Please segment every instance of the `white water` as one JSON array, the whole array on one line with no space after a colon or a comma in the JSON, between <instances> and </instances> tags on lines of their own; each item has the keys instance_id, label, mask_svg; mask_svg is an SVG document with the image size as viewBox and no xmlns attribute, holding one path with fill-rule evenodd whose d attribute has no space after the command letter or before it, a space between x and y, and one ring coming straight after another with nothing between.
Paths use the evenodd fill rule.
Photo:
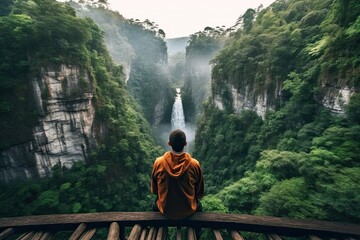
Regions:
<instances>
[{"instance_id":1,"label":"white water","mask_svg":"<svg viewBox=\"0 0 360 240\"><path fill-rule=\"evenodd\" d=\"M172 109L171 122L172 130L177 129L185 130L185 119L183 109L182 101L181 99L180 88L177 88L176 90L177 94L175 98L175 101Z\"/></svg>"}]
</instances>

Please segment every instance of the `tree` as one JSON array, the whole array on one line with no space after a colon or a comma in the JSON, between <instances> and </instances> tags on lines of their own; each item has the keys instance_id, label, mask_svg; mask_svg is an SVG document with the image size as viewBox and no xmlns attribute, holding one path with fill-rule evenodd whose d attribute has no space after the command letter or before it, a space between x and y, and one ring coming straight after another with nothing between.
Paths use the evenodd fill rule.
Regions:
<instances>
[{"instance_id":1,"label":"tree","mask_svg":"<svg viewBox=\"0 0 360 240\"><path fill-rule=\"evenodd\" d=\"M5 16L9 14L11 10L11 7L13 3L13 0L3 0L1 1L0 2L0 16Z\"/></svg>"},{"instance_id":2,"label":"tree","mask_svg":"<svg viewBox=\"0 0 360 240\"><path fill-rule=\"evenodd\" d=\"M360 95L359 93L355 93L351 96L349 104L346 107L346 112L348 117L351 121L355 123L360 124L360 117L359 119L360 113Z\"/></svg>"},{"instance_id":3,"label":"tree","mask_svg":"<svg viewBox=\"0 0 360 240\"><path fill-rule=\"evenodd\" d=\"M160 36L160 37L164 39L166 36L165 32L161 29L160 30L159 28L158 33Z\"/></svg>"},{"instance_id":4,"label":"tree","mask_svg":"<svg viewBox=\"0 0 360 240\"><path fill-rule=\"evenodd\" d=\"M257 214L264 215L276 216L280 217L303 218L312 218L323 219L326 217L326 213L321 204L316 201L313 201L312 196L315 193L309 190L306 185L303 178L291 178L293 179L284 180L275 184L267 193L262 194L259 206L256 211Z\"/></svg>"},{"instance_id":5,"label":"tree","mask_svg":"<svg viewBox=\"0 0 360 240\"><path fill-rule=\"evenodd\" d=\"M240 25L244 30L247 33L251 30L253 26L253 22L255 18L256 14L256 13L255 9L250 8L246 10L246 12L237 19L236 25Z\"/></svg>"}]
</instances>

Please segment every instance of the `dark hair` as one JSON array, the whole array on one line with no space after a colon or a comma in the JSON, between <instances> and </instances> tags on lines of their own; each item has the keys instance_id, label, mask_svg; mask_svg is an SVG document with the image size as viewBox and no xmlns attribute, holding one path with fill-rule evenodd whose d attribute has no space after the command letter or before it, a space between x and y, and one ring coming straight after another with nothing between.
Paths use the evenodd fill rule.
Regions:
<instances>
[{"instance_id":1,"label":"dark hair","mask_svg":"<svg viewBox=\"0 0 360 240\"><path fill-rule=\"evenodd\" d=\"M177 152L181 152L183 149L185 145L186 141L186 137L185 133L181 130L179 129L177 129L171 132L169 137L169 141L171 144L173 150Z\"/></svg>"}]
</instances>

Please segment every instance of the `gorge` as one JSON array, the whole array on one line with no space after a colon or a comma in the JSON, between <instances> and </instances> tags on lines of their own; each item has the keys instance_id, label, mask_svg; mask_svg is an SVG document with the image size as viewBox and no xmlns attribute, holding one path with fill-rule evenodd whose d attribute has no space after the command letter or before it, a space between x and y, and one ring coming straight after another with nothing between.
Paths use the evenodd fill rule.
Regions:
<instances>
[{"instance_id":1,"label":"gorge","mask_svg":"<svg viewBox=\"0 0 360 240\"><path fill-rule=\"evenodd\" d=\"M0 54L0 181L3 192L0 196L0 214L4 216L59 213L114 211L148 211L153 198L149 191L149 179L152 163L169 147L159 141L156 131L168 136L172 128L183 128L192 143L190 151L203 167L207 196L202 200L205 211L235 212L296 218L310 218L356 222L360 221L359 115L360 103L359 57L360 25L358 0L302 0L276 1L266 9L251 9L241 15L233 29L226 29L208 27L178 42L187 42L184 52L178 55L167 48L171 45L154 23L125 18L109 9L75 1L60 3L53 0L13 1L0 2L0 7L7 6L0 16L1 45Z\"/></svg>"}]
</instances>

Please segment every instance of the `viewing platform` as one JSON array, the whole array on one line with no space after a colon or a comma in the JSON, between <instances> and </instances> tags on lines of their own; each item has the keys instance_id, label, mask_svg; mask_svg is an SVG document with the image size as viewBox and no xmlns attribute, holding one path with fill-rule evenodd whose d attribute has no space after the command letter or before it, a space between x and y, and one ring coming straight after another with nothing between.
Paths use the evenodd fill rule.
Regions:
<instances>
[{"instance_id":1,"label":"viewing platform","mask_svg":"<svg viewBox=\"0 0 360 240\"><path fill-rule=\"evenodd\" d=\"M279 240L283 239L288 236L304 239L316 240L323 239L342 239L351 240L360 239L360 224L355 224L313 220L304 220L273 217L237 214L217 213L197 213L185 220L180 220L176 221L167 219L158 212L105 212L103 213L63 214L29 216L6 218L0 218L0 240L4 239L35 240L58 239L80 239L84 240L89 239L106 239L110 240L125 239L135 240L133 239L154 240L169 239L167 231L168 227L174 228L173 235L175 240L186 239L196 239L194 228L210 229L212 233L212 239L220 240L225 239L241 240L253 238L245 237L248 233L266 236L262 239ZM200 239L206 239L204 235Z\"/></svg>"}]
</instances>

